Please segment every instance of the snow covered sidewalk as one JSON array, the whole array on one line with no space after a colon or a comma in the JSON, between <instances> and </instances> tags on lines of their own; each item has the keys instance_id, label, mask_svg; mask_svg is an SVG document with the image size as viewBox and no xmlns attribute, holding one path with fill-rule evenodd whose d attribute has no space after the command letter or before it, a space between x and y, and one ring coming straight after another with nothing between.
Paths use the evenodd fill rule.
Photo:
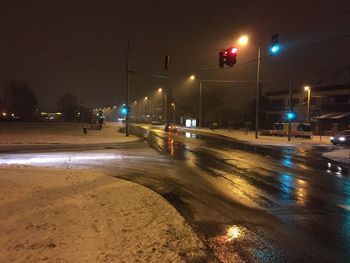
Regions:
<instances>
[{"instance_id":1,"label":"snow covered sidewalk","mask_svg":"<svg viewBox=\"0 0 350 263\"><path fill-rule=\"evenodd\" d=\"M0 262L171 262L196 261L205 255L202 243L193 232L176 210L157 194L139 185L87 170L80 170L10 166L3 166L0 170L0 232Z\"/></svg>"},{"instance_id":2,"label":"snow covered sidewalk","mask_svg":"<svg viewBox=\"0 0 350 263\"><path fill-rule=\"evenodd\" d=\"M331 145L330 143L329 136L314 136L310 139L292 137L290 142L287 137L265 136L259 135L259 139L255 139L255 132L251 131L248 133L242 130L235 130L229 131L225 129L216 129L212 130L207 128L196 128L192 129L186 128L180 128L181 130L190 132L193 131L207 133L222 135L228 137L243 141L250 144L259 145L289 146L322 145Z\"/></svg>"},{"instance_id":3,"label":"snow covered sidewalk","mask_svg":"<svg viewBox=\"0 0 350 263\"><path fill-rule=\"evenodd\" d=\"M329 152L323 154L323 157L330 159L337 162L350 165L350 148L346 148L348 149L341 149Z\"/></svg>"}]
</instances>

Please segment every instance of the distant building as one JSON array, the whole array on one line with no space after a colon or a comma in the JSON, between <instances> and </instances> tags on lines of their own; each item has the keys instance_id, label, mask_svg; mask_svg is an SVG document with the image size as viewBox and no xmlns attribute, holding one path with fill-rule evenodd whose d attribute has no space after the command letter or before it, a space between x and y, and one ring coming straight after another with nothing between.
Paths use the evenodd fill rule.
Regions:
<instances>
[{"instance_id":1,"label":"distant building","mask_svg":"<svg viewBox=\"0 0 350 263\"><path fill-rule=\"evenodd\" d=\"M322 132L331 130L335 131L339 130L350 129L350 82L349 84L326 86L317 86L311 87L310 112L310 121L313 127L314 133ZM283 115L288 110L289 92L286 88L286 90L266 93L267 104L264 109L266 116L266 120L268 123L283 122ZM307 110L307 92L299 88L298 91L293 90L292 99L292 109L297 113L298 117L297 122L306 122Z\"/></svg>"}]
</instances>

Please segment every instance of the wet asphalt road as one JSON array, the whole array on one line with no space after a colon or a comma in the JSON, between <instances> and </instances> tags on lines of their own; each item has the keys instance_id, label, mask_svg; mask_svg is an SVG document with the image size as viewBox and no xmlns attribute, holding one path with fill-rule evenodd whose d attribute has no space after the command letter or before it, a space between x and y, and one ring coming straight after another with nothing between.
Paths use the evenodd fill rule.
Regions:
<instances>
[{"instance_id":1,"label":"wet asphalt road","mask_svg":"<svg viewBox=\"0 0 350 263\"><path fill-rule=\"evenodd\" d=\"M145 133L150 145L170 157L179 171L177 178L167 178L166 174L153 178L135 178L127 176L123 177L143 184L159 193L175 206L207 243L220 262L350 262L350 176L349 167L340 166L325 159L320 155L330 147L277 147L253 146L220 136L202 135L186 132L174 134L153 129Z\"/></svg>"}]
</instances>

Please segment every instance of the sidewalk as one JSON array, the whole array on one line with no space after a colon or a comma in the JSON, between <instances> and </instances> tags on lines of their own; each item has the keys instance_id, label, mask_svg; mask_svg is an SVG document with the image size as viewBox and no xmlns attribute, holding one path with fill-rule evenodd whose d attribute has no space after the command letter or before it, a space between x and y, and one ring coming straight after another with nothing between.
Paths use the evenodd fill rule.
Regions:
<instances>
[{"instance_id":1,"label":"sidewalk","mask_svg":"<svg viewBox=\"0 0 350 263\"><path fill-rule=\"evenodd\" d=\"M292 137L290 142L287 137L267 136L261 136L260 134L258 139L255 139L255 131L249 131L248 134L244 131L238 130L232 130L231 132L226 129L216 129L212 130L207 128L185 128L181 127L180 130L187 131L189 132L194 131L204 133L216 134L221 135L239 140L250 144L259 145L263 145L286 146L294 146L313 145L330 146L331 144L329 140L329 136L314 136L310 139L302 138L298 138Z\"/></svg>"},{"instance_id":2,"label":"sidewalk","mask_svg":"<svg viewBox=\"0 0 350 263\"><path fill-rule=\"evenodd\" d=\"M98 172L86 169L58 168L46 166L42 168L37 162L35 167L16 163L11 154L0 154L0 158L14 161L12 165L2 164L0 168L0 262L143 262L203 262L206 255L205 246L178 212L158 194L140 185L117 178L105 175L102 171ZM133 136L127 137L118 131L120 127L116 124L107 124L100 130L89 130L87 135L82 133L83 124L70 124L58 123L51 125L44 123L0 123L0 143L8 145L13 144L90 143L135 141L140 139ZM115 175L119 172L116 168Z\"/></svg>"}]
</instances>

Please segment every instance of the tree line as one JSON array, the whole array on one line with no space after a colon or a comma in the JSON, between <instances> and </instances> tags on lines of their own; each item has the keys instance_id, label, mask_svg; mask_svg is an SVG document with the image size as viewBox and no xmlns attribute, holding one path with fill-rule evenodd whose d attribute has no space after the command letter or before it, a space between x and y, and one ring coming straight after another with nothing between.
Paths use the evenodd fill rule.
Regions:
<instances>
[{"instance_id":1,"label":"tree line","mask_svg":"<svg viewBox=\"0 0 350 263\"><path fill-rule=\"evenodd\" d=\"M9 120L11 116L21 120L29 121L40 120L40 105L35 92L32 90L26 82L12 81L0 90L0 110L3 118L7 115ZM75 121L90 122L92 115L91 109L84 107L77 97L71 93L65 93L60 96L56 104L57 111L62 112L64 121Z\"/></svg>"}]
</instances>

